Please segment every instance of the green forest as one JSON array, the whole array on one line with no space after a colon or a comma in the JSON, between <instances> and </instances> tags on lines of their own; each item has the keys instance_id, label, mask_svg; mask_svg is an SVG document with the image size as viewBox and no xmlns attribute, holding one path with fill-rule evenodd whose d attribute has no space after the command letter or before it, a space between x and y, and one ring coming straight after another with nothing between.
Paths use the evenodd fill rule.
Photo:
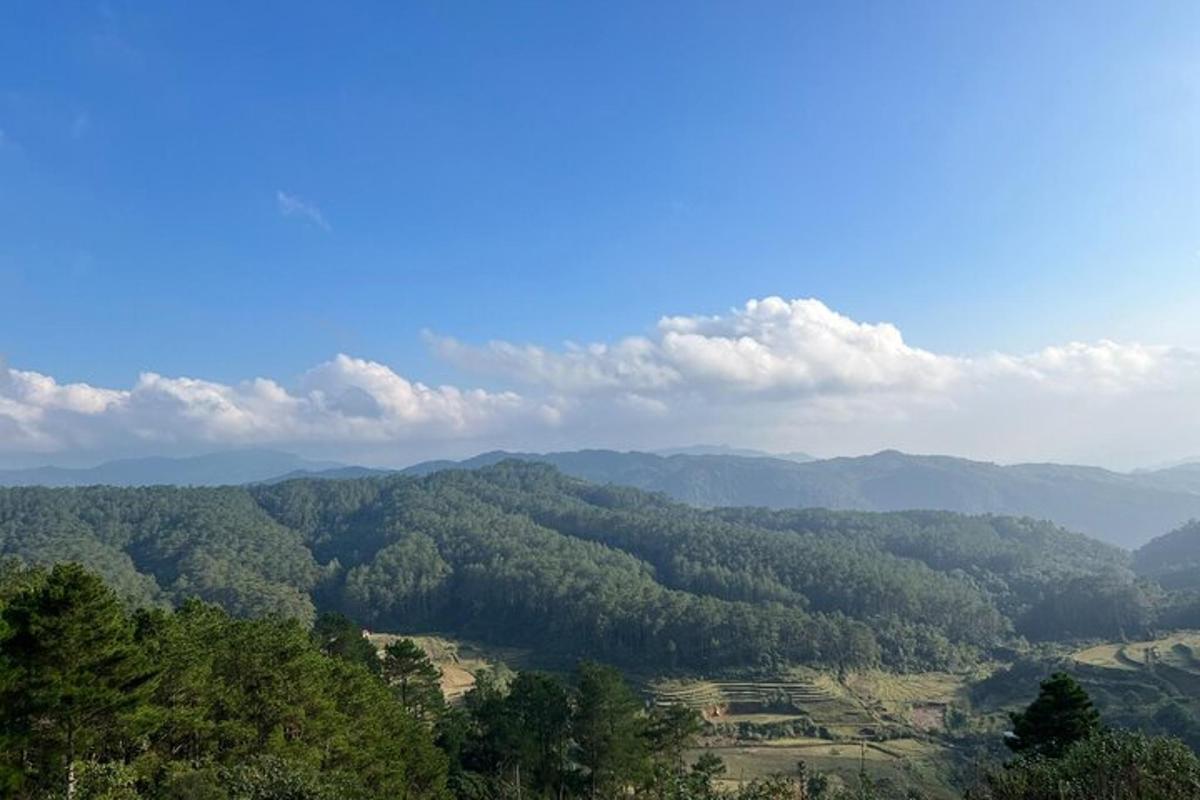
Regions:
<instances>
[{"instance_id":1,"label":"green forest","mask_svg":"<svg viewBox=\"0 0 1200 800\"><path fill-rule=\"evenodd\" d=\"M568 478L547 465L511 461L474 471L453 470L422 477L391 476L350 480L295 480L272 485L212 488L13 488L0 490L0 553L31 563L78 561L97 571L129 603L167 608L193 597L219 605L236 617L283 616L309 625L320 611L340 612L373 629L401 632L438 631L501 644L535 647L546 663L572 663L582 657L649 671L741 671L801 663L839 670L878 666L897 671L954 668L1024 641L1133 636L1152 628L1166 612L1179 624L1198 614L1136 573L1129 554L1041 521L927 511L890 513L691 508L651 493Z\"/></svg>"},{"instance_id":2,"label":"green forest","mask_svg":"<svg viewBox=\"0 0 1200 800\"><path fill-rule=\"evenodd\" d=\"M849 787L799 762L791 775L755 780L722 790L723 762L716 756L685 757L703 727L699 713L683 705L647 706L615 668L581 660L568 677L531 670L496 679L485 675L456 707L443 702L436 669L413 641L399 638L378 654L350 619L323 613L310 629L282 616L238 620L214 605L191 599L174 611L152 608L130 610L104 581L77 564L27 569L9 560L0 571L0 791L16 800L318 800L386 798L488 800L515 798L623 798L653 800L871 800L885 798L866 771ZM1184 800L1200 789L1200 760L1179 741L1106 729L1080 684L1061 672L1042 682L1040 693L1025 711L1012 714L1014 760L984 767L965 796L979 800L1091 800L1101 788L1107 797Z\"/></svg>"},{"instance_id":3,"label":"green forest","mask_svg":"<svg viewBox=\"0 0 1200 800\"><path fill-rule=\"evenodd\" d=\"M1084 788L1100 762L1200 775L1191 747L1200 743L1197 642L1181 629L1200 627L1200 574L1195 523L1160 538L1133 554L1034 519L931 511L875 512L689 507L652 492L573 479L544 464L508 460L482 469L336 480L304 479L241 487L15 488L0 490L0 787L12 798L252 800L350 798L716 798L944 798L949 788L988 800L1059 797L1065 781ZM1026 703L1039 681L1064 668L1080 677L1063 695L1090 710L1092 691L1105 720L1090 711L1069 725L1030 706L1033 727L1014 718L1013 730L1032 742L1043 729L1074 731L1067 740L1004 756L1004 714ZM444 700L441 668L409 636L433 634L526 653L522 664L477 670L452 703ZM866 746L884 763L904 768L906 747L926 766L899 773L867 769ZM836 755L846 745L864 748L861 769L850 756ZM931 707L941 710L932 730L922 727ZM386 632L386 645L365 638L364 631Z\"/></svg>"}]
</instances>

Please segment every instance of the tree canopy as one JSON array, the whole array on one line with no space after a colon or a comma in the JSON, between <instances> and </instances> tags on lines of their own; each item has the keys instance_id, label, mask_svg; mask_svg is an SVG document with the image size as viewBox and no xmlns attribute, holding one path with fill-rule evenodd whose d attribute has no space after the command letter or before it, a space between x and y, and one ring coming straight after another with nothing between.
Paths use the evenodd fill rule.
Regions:
<instances>
[{"instance_id":1,"label":"tree canopy","mask_svg":"<svg viewBox=\"0 0 1200 800\"><path fill-rule=\"evenodd\" d=\"M1023 634L1034 638L1134 634L1150 624L1150 612L1120 552L1041 522L929 511L887 513L690 508L646 492L570 479L545 464L505 462L481 470L346 480L302 480L242 488L17 488L0 490L0 551L33 564L81 560L100 572L121 597L143 605L176 605L191 597L219 604L236 617L278 614L308 624L320 613L340 613L367 626L404 633L431 629L502 644L536 647L547 661L570 663L581 656L652 669L721 670L805 663L844 670L879 665L901 670L956 667Z\"/></svg>"},{"instance_id":2,"label":"tree canopy","mask_svg":"<svg viewBox=\"0 0 1200 800\"><path fill-rule=\"evenodd\" d=\"M1095 734L1100 730L1099 714L1083 687L1066 672L1058 672L1041 682L1038 696L1024 711L1011 713L1013 736L1006 740L1010 748L1017 752L1056 757L1072 744Z\"/></svg>"}]
</instances>

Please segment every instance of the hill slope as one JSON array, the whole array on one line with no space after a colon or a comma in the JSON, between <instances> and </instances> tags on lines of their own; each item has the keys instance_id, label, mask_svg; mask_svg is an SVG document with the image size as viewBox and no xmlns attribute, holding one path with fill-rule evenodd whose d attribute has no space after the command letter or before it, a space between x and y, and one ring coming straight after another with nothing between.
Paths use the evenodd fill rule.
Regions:
<instances>
[{"instance_id":1,"label":"hill slope","mask_svg":"<svg viewBox=\"0 0 1200 800\"><path fill-rule=\"evenodd\" d=\"M772 512L760 509L701 510L633 489L589 484L540 464L510 461L479 470L348 480L297 480L271 485L211 488L13 488L0 490L0 553L34 561L82 560L139 601L175 601L196 595L242 614L278 613L310 618L315 609L339 610L374 627L400 631L439 630L569 658L587 655L652 669L725 669L803 663L843 667L882 663L896 668L947 667L1002 645L1034 619L1038 636L1053 636L1061 619L1042 611L1043 606L1076 608L1058 595L1077 581L1114 590L1082 605L1103 610L1099 625L1124 617L1107 606L1126 603L1130 582L1124 553L1042 522L944 513Z\"/></svg>"},{"instance_id":2,"label":"hill slope","mask_svg":"<svg viewBox=\"0 0 1200 800\"><path fill-rule=\"evenodd\" d=\"M465 467L480 467L510 458L547 462L568 474L594 482L626 485L664 493L677 500L702 507L759 506L778 509L815 507L878 511L928 509L1024 516L1047 520L1130 549L1200 514L1200 498L1175 470L1127 475L1098 468L1048 464L999 465L943 456L914 456L890 450L864 457L830 459L803 463L773 458L753 458L725 455L674 455L666 457L647 453L591 450L542 454L487 453L460 463ZM410 474L424 474L455 465L441 460L407 469Z\"/></svg>"},{"instance_id":3,"label":"hill slope","mask_svg":"<svg viewBox=\"0 0 1200 800\"><path fill-rule=\"evenodd\" d=\"M1200 589L1200 521L1192 521L1177 529L1155 538L1134 552L1134 566L1138 573L1154 579L1168 589Z\"/></svg>"},{"instance_id":4,"label":"hill slope","mask_svg":"<svg viewBox=\"0 0 1200 800\"><path fill-rule=\"evenodd\" d=\"M776 457L745 455L727 448L701 447L671 454L590 450L541 454L490 452L461 462L433 461L406 468L405 474L422 475L454 467L479 468L511 458L548 463L570 475L598 483L611 483L662 492L679 501L701 507L752 505L778 509L815 507L877 511L933 509L1042 518L1131 549L1200 515L1200 470L1194 465L1126 474L1090 467L1049 464L1000 465L942 456L916 456L890 451L862 457L804 461L801 456ZM237 451L183 459L150 458L110 462L91 469L42 468L0 471L0 485L82 486L87 485L229 485L283 481L298 478L342 479L383 475L392 471L308 461L289 454L269 451Z\"/></svg>"}]
</instances>

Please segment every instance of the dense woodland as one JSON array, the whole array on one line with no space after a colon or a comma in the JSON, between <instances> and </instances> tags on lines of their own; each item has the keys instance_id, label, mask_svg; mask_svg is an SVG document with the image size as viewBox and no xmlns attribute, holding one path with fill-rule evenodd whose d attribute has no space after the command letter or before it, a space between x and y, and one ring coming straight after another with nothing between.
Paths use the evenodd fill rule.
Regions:
<instances>
[{"instance_id":1,"label":"dense woodland","mask_svg":"<svg viewBox=\"0 0 1200 800\"><path fill-rule=\"evenodd\" d=\"M511 458L548 463L567 474L596 483L625 485L664 493L676 500L703 507L758 506L778 509L814 507L848 510L887 511L923 508L1046 519L1113 544L1133 548L1193 517L1200 517L1200 469L1194 464L1126 474L1094 467L1054 464L1001 465L945 456L909 454L891 450L870 455L807 461L722 454L662 456L650 453L584 450L538 454L485 453L460 463L438 461L414 466L405 471L422 474L453 467L482 467Z\"/></svg>"},{"instance_id":2,"label":"dense woodland","mask_svg":"<svg viewBox=\"0 0 1200 800\"><path fill-rule=\"evenodd\" d=\"M436 630L496 643L535 646L542 658L568 664L583 656L648 671L775 668L795 662L842 670L877 665L899 670L954 667L1020 640L1135 635L1154 625L1163 607L1185 620L1188 611L1133 573L1128 554L1050 525L1027 519L923 511L889 513L691 508L639 490L584 483L543 464L508 461L481 470L343 480L301 480L242 488L15 488L0 490L0 553L31 563L78 561L97 571L133 604L169 607L192 597L219 604L237 617L278 614L309 624L320 611L339 611L373 628L399 632Z\"/></svg>"},{"instance_id":3,"label":"dense woodland","mask_svg":"<svg viewBox=\"0 0 1200 800\"><path fill-rule=\"evenodd\" d=\"M635 489L589 484L542 464L511 461L472 471L211 488L14 488L0 491L0 714L0 794L18 799L327 800L334 798L642 798L696 800L724 797L719 760L683 758L702 728L698 715L681 707L648 707L613 666L640 673L772 672L796 663L842 672L877 666L900 671L957 668L1043 640L1132 637L1161 625L1200 622L1194 524L1162 538L1133 556L1044 522L927 511L881 513L741 508L701 510ZM1055 796L1069 783L1086 798L1092 778L1172 787L1166 775L1200 776L1200 765L1185 744L1102 729L1080 688L1069 683L1062 695L1085 711L1068 741L1032 746L1011 765L981 772L968 796L993 800ZM443 702L436 670L419 648L402 638L380 654L361 635L362 626L402 633L436 630L531 650L550 671L481 677L461 706ZM852 786L800 768L798 773L737 788L741 800L887 797L864 772ZM1065 727L1056 704L1041 698L1015 726L1027 743ZM1190 712L1171 717L1161 710L1126 723L1194 741L1198 731ZM1006 690L1037 684L1046 664L1031 657L992 681Z\"/></svg>"},{"instance_id":4,"label":"dense woodland","mask_svg":"<svg viewBox=\"0 0 1200 800\"><path fill-rule=\"evenodd\" d=\"M827 790L819 775L750 783L733 795L719 795L714 781L724 770L718 758L685 763L684 753L701 729L699 714L682 707L648 708L615 668L581 661L570 678L525 671L503 682L483 677L458 709L442 702L436 669L408 639L393 643L379 656L347 618L324 614L310 632L296 621L276 617L239 621L215 606L191 600L174 612L157 609L129 611L100 579L76 564L29 570L7 563L0 572L0 794L19 800L400 800L538 798L644 798L648 800L784 800L815 787L812 798L874 798L868 781L851 792Z\"/></svg>"},{"instance_id":5,"label":"dense woodland","mask_svg":"<svg viewBox=\"0 0 1200 800\"><path fill-rule=\"evenodd\" d=\"M0 564L0 794L19 800L504 800L523 797L562 800L900 800L862 771L852 786L797 764L791 774L721 788L725 765L713 754L687 757L703 724L697 712L682 706L647 706L615 668L581 661L570 676L525 671L504 678L483 673L460 707L442 700L438 671L414 642L399 638L379 653L344 615L323 613L311 628L281 617L235 619L216 606L190 599L177 610L129 609L101 579L75 563L30 569L11 561ZM1082 686L1063 673L1042 681L1041 692L1025 711L1013 714L1012 762L982 764L966 795L973 800L1188 800L1200 792L1200 760L1180 741L1106 729Z\"/></svg>"},{"instance_id":6,"label":"dense woodland","mask_svg":"<svg viewBox=\"0 0 1200 800\"><path fill-rule=\"evenodd\" d=\"M598 450L539 453L487 452L459 462L440 460L416 464L401 470L408 475L425 475L448 469L479 468L514 459L547 463L568 475L599 484L615 484L663 493L678 501L701 507L756 506L780 509L810 507L871 511L923 508L1046 519L1113 544L1133 548L1193 517L1200 517L1200 466L1193 464L1123 474L1094 467L1053 464L1000 465L944 456L912 455L891 450L864 456L814 460L799 453L780 458L761 452L698 447L676 453ZM267 450L235 450L181 458L146 458L112 461L87 469L45 467L0 471L0 486L66 486L223 485L317 477L341 479L389 474L389 470L308 461L295 455Z\"/></svg>"}]
</instances>

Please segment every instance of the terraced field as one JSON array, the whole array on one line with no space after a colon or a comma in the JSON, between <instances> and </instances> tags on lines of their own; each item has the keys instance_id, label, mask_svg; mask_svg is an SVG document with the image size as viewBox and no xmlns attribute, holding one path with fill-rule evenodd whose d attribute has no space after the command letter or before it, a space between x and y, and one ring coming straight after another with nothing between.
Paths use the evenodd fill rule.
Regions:
<instances>
[{"instance_id":1,"label":"terraced field","mask_svg":"<svg viewBox=\"0 0 1200 800\"><path fill-rule=\"evenodd\" d=\"M729 712L753 713L757 709L791 706L799 709L818 708L837 704L842 700L826 687L808 679L798 681L696 682L655 684L651 689L657 705L683 704L716 716Z\"/></svg>"},{"instance_id":2,"label":"terraced field","mask_svg":"<svg viewBox=\"0 0 1200 800\"><path fill-rule=\"evenodd\" d=\"M1130 643L1109 643L1095 646L1074 653L1071 658L1078 676L1087 688L1116 705L1133 705L1138 703L1159 702L1165 697L1187 704L1200 705L1200 632L1180 632L1155 640Z\"/></svg>"},{"instance_id":3,"label":"terraced field","mask_svg":"<svg viewBox=\"0 0 1200 800\"><path fill-rule=\"evenodd\" d=\"M937 744L914 739L903 739L879 743L831 742L820 739L781 739L749 745L745 744L713 745L693 753L709 752L722 758L726 766L725 781L732 784L777 774L795 775L801 761L811 770L825 773L844 785L856 787L860 771L864 769L873 781L886 783L900 794L905 790L919 790L919 796L937 800L947 800L961 796L951 785L947 777L950 771L950 753Z\"/></svg>"},{"instance_id":4,"label":"terraced field","mask_svg":"<svg viewBox=\"0 0 1200 800\"><path fill-rule=\"evenodd\" d=\"M844 692L836 691L813 680L792 680L788 681L727 681L658 685L649 687L653 700L658 705L683 704L701 711L710 723L739 724L744 732L751 727L793 722L807 729L814 726L821 729L822 735L832 738L878 737L881 728L889 724L866 708L854 697Z\"/></svg>"},{"instance_id":5,"label":"terraced field","mask_svg":"<svg viewBox=\"0 0 1200 800\"><path fill-rule=\"evenodd\" d=\"M694 756L706 751L722 757L726 765L725 781L735 783L776 774L796 774L798 761L849 786L856 786L860 770L893 788L918 790L930 800L957 797L948 780L954 754L929 733L940 727L942 706L952 701L963 686L963 677L948 675L893 676L883 673L854 675L843 682L817 671L798 669L778 679L737 681L659 680L640 685L649 701L659 705L682 704L700 711L712 727ZM457 701L473 687L479 670L516 670L528 664L528 653L482 647L470 642L433 636L410 636L443 672L442 689L451 702ZM381 650L398 636L371 633L370 639Z\"/></svg>"},{"instance_id":6,"label":"terraced field","mask_svg":"<svg viewBox=\"0 0 1200 800\"><path fill-rule=\"evenodd\" d=\"M789 721L808 721L821 730L821 736L831 739L869 739L889 738L915 731L940 730L945 709L958 700L965 685L964 677L940 673L915 676L891 676L880 672L851 676L844 684L818 672L791 680L660 682L647 687L655 703L661 705L681 703L701 711L711 724L734 723L765 725Z\"/></svg>"},{"instance_id":7,"label":"terraced field","mask_svg":"<svg viewBox=\"0 0 1200 800\"><path fill-rule=\"evenodd\" d=\"M1136 670L1166 666L1192 673L1200 674L1200 632L1179 632L1156 640L1131 643L1108 643L1081 650L1073 655L1074 661L1087 666L1115 669Z\"/></svg>"}]
</instances>

